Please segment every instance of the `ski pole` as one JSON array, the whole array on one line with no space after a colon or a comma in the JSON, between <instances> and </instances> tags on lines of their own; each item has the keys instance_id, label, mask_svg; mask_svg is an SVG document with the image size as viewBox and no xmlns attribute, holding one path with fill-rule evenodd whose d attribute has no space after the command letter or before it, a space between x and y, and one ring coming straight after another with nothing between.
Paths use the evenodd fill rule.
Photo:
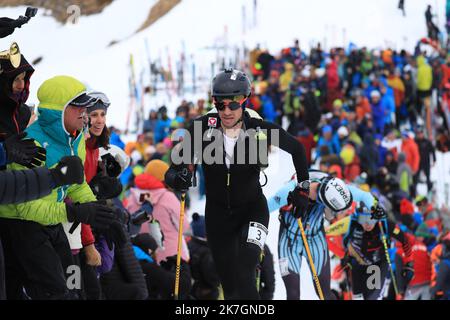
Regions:
<instances>
[{"instance_id":1,"label":"ski pole","mask_svg":"<svg viewBox=\"0 0 450 320\"><path fill-rule=\"evenodd\" d=\"M256 281L256 285L258 293L260 293L261 283L261 272L263 260L265 255L264 254L264 250L261 250L260 257L260 259L259 264L257 268Z\"/></svg>"},{"instance_id":2,"label":"ski pole","mask_svg":"<svg viewBox=\"0 0 450 320\"><path fill-rule=\"evenodd\" d=\"M318 277L314 264L309 247L306 236L301 219L301 218L297 219L297 220L301 233L305 249L306 249L310 267L313 274L313 276L316 286L317 290L319 294L319 299L324 300L323 292L322 291Z\"/></svg>"},{"instance_id":3,"label":"ski pole","mask_svg":"<svg viewBox=\"0 0 450 320\"><path fill-rule=\"evenodd\" d=\"M398 290L396 281L394 273L391 265L391 261L389 255L388 249L386 236L383 229L381 221L378 221L379 227L382 235L382 239L383 245L385 250L386 258L389 268L393 284L396 297L397 295L398 297Z\"/></svg>"},{"instance_id":4,"label":"ski pole","mask_svg":"<svg viewBox=\"0 0 450 320\"><path fill-rule=\"evenodd\" d=\"M353 300L353 296L352 287L353 286L352 281L352 268L350 264L347 269L348 270L344 270L346 279L346 285L348 292L350 301L351 300Z\"/></svg>"},{"instance_id":5,"label":"ski pole","mask_svg":"<svg viewBox=\"0 0 450 320\"><path fill-rule=\"evenodd\" d=\"M180 218L179 222L178 243L177 255L176 268L176 274L175 281L174 298L176 300L178 300L179 296L179 292L180 272L181 259L182 241L183 229L185 204L186 192L181 193L181 199Z\"/></svg>"}]
</instances>

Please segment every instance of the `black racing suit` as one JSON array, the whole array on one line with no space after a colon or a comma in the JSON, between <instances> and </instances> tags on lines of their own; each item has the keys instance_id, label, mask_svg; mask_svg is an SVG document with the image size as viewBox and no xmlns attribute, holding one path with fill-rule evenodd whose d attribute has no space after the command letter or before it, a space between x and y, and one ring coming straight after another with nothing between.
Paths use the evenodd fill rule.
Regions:
<instances>
[{"instance_id":1,"label":"black racing suit","mask_svg":"<svg viewBox=\"0 0 450 320\"><path fill-rule=\"evenodd\" d=\"M356 218L352 217L347 234L344 237L344 245L347 249L351 271L351 279L353 295L354 300L362 299L367 300L381 300L387 288L387 280L389 273L389 266L387 262L385 249L382 240L382 236L378 222L372 231L366 232L361 225L357 222ZM393 238L401 242L406 258L410 259L412 250L407 238L395 223L384 219L381 222L384 234L385 234L388 248L390 244L390 239ZM378 266L380 272L379 285L376 285L375 270L374 266Z\"/></svg>"},{"instance_id":2,"label":"black racing suit","mask_svg":"<svg viewBox=\"0 0 450 320\"><path fill-rule=\"evenodd\" d=\"M256 136L251 129L256 130L258 126L265 134L269 144L277 145L283 150L291 154L299 182L308 179L308 170L304 148L296 139L277 125L255 118L244 112L243 121L243 128L235 146L233 160L228 169L225 163L225 155L223 143L223 134L220 123L220 119L217 113L210 113L197 119L193 123L201 124L201 131L195 132L193 124L189 128L191 148L195 150L196 159L202 159L202 167L204 172L206 189L206 206L205 210L206 230L208 242L224 292L225 299L260 299L256 286L256 269L260 256L261 249L258 245L247 241L250 222L257 222L267 228L269 219L267 203L260 184L260 173L262 160L258 161L251 161L252 154L256 155L256 151L253 147L257 144L250 143ZM206 163L205 159L199 156L210 152L213 141L220 146L210 153L220 160ZM211 132L211 140L203 142L194 148L194 139L203 139L198 134L206 135ZM238 151L238 145L245 145L245 162L236 163L243 150ZM272 133L276 134L277 129L279 133L279 142L272 140Z\"/></svg>"}]
</instances>

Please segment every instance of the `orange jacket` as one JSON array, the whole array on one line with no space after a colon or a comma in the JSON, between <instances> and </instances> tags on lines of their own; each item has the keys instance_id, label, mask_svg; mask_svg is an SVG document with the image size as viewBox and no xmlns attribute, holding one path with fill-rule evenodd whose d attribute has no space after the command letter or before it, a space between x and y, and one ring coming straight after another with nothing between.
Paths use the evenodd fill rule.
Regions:
<instances>
[{"instance_id":1,"label":"orange jacket","mask_svg":"<svg viewBox=\"0 0 450 320\"><path fill-rule=\"evenodd\" d=\"M371 113L371 108L369 100L365 97L364 96L361 100L361 101L356 107L356 117L357 121L362 121L364 118L366 114Z\"/></svg>"},{"instance_id":2,"label":"orange jacket","mask_svg":"<svg viewBox=\"0 0 450 320\"><path fill-rule=\"evenodd\" d=\"M410 167L414 175L415 174L416 174L419 168L420 158L418 147L416 143L413 139L409 138L407 138L407 139L403 141L401 148L402 152L405 153L406 157L406 162Z\"/></svg>"}]
</instances>

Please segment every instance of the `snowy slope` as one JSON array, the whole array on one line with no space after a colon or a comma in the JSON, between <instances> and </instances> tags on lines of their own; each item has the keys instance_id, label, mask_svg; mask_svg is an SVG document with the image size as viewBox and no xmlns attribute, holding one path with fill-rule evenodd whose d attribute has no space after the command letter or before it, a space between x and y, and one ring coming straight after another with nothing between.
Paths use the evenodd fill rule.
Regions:
<instances>
[{"instance_id":1,"label":"snowy slope","mask_svg":"<svg viewBox=\"0 0 450 320\"><path fill-rule=\"evenodd\" d=\"M134 53L137 77L148 65L145 40L149 43L150 59L161 59L162 64L167 67L170 55L173 70L184 45L189 63L196 62L198 71L205 79L200 95L205 96L211 72L211 63L217 59L217 51L210 48L216 46L234 47L241 46L244 41L250 49L258 43L274 51L291 44L295 38L299 38L303 49L307 50L310 44L319 41L327 48L351 41L360 46L366 45L372 47L391 45L396 49L405 46L411 51L418 38L425 35L424 11L428 3L439 7L439 24L444 24L445 10L445 0L430 1L426 0L406 1L407 18L403 18L397 7L398 1L390 0L367 1L355 0L258 0L257 15L253 15L253 0L185 0L148 29L130 37L146 18L154 1L142 0L116 0L100 14L81 18L76 25L62 26L49 17L43 17L42 12L27 25L16 31L14 35L0 41L2 49L6 49L11 41L16 40L29 61L41 56L45 57L32 77L30 102L37 103L36 92L39 86L45 79L58 74L72 75L107 93L112 102L108 116L108 123L124 129L126 111L129 105L128 68L129 54ZM294 171L290 156L281 150L271 155L268 171L268 184L263 190L268 198L291 176ZM302 299L316 299L308 266L305 260L302 266ZM277 255L277 241L279 224L276 213L271 213L268 242L275 259ZM161 94L155 97L146 97L146 109L154 108L166 102L170 110L174 110L178 99L172 99L170 104L168 94ZM434 177L450 177L449 170L445 165L444 156L439 155L441 161L433 170ZM285 289L276 267L276 282L275 299L285 299ZM24 13L25 7L1 9L1 15L14 17ZM192 211L204 212L204 201L198 201L194 190ZM446 180L439 180L437 194L444 194ZM114 46L106 47L112 40L124 40ZM446 199L441 196L438 202L443 203Z\"/></svg>"}]
</instances>

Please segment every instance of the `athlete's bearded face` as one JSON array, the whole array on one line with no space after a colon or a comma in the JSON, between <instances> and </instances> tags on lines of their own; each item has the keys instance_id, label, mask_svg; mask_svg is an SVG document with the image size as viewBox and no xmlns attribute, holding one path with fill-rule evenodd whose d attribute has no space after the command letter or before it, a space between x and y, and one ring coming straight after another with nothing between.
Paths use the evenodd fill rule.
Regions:
<instances>
[{"instance_id":1,"label":"athlete's bearded face","mask_svg":"<svg viewBox=\"0 0 450 320\"><path fill-rule=\"evenodd\" d=\"M245 102L246 98L242 96L238 96L233 99L221 98L215 98L215 104L218 111L222 126L225 128L233 128L239 121L242 118L243 112L242 104Z\"/></svg>"}]
</instances>

